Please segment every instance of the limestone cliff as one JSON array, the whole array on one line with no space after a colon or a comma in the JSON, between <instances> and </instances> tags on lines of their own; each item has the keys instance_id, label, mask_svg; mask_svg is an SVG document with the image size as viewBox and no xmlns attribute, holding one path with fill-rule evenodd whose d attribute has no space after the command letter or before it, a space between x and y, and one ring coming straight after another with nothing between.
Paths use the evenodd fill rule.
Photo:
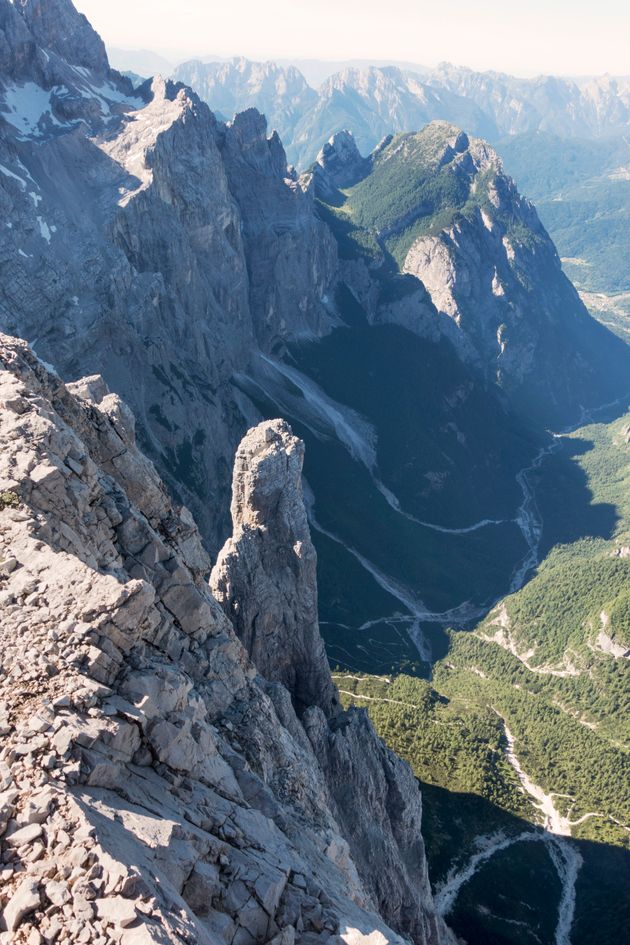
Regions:
<instances>
[{"instance_id":1,"label":"limestone cliff","mask_svg":"<svg viewBox=\"0 0 630 945\"><path fill-rule=\"evenodd\" d=\"M234 471L232 509L234 533L221 552L211 576L211 586L258 670L269 680L278 681L289 690L330 792L330 803L364 883L385 919L416 941L437 941L443 933L441 922L425 906L431 900L421 829L421 799L409 768L378 740L364 710L342 712L331 679L318 626L315 550L311 542L300 484L304 448L285 422L276 419L249 431L238 449ZM368 805L357 800L370 797Z\"/></svg>"},{"instance_id":2,"label":"limestone cliff","mask_svg":"<svg viewBox=\"0 0 630 945\"><path fill-rule=\"evenodd\" d=\"M154 468L135 446L133 415L97 376L66 387L18 339L0 337L0 638L2 669L0 676L0 830L2 942L33 942L35 929L48 941L130 945L173 942L289 945L370 941L400 943L399 932L422 944L452 941L432 906L420 833L420 794L408 768L380 744L363 712L327 717L318 705L304 710L302 726L283 683L266 681L253 666L205 580L210 565L189 512L173 505ZM270 428L278 440L270 462L263 459L235 501L244 521L255 522L259 497L274 495L284 526L304 522L296 490L301 446L281 423L251 433L239 456L251 456L251 443L265 443ZM277 479L277 463L292 468L291 477ZM312 560L301 584L306 589L315 569ZM307 624L316 645L316 624Z\"/></svg>"},{"instance_id":3,"label":"limestone cliff","mask_svg":"<svg viewBox=\"0 0 630 945\"><path fill-rule=\"evenodd\" d=\"M270 421L249 432L237 450L234 473L232 507L234 533L219 554L210 582L214 595L222 604L255 665L268 680L281 682L290 692L299 714L307 707L317 705L329 714L336 699L317 621L316 553L312 543L301 493L301 478L304 447L284 421Z\"/></svg>"},{"instance_id":4,"label":"limestone cliff","mask_svg":"<svg viewBox=\"0 0 630 945\"><path fill-rule=\"evenodd\" d=\"M134 410L142 443L176 494L191 507L209 545L216 548L228 534L227 507L233 452L246 427L230 378L244 369L259 346L268 351L280 338L321 333L331 318L325 299L335 276L335 242L312 209L312 200L292 181L278 135L268 139L264 117L252 111L223 126L194 93L178 84L157 79L138 90L109 68L102 41L68 0L0 2L0 212L9 225L0 227L0 329L27 339L67 380L99 372Z\"/></svg>"},{"instance_id":5,"label":"limestone cliff","mask_svg":"<svg viewBox=\"0 0 630 945\"><path fill-rule=\"evenodd\" d=\"M560 259L532 204L518 192L493 147L444 121L434 121L421 131L386 137L365 161L346 132L335 135L320 153L312 171L301 179L328 206L325 215L337 234L345 279L372 322L395 322L433 341L440 334L450 339L462 361L504 391L511 406L541 424L559 427L578 419L581 407L589 408L627 395L630 360L627 347L592 318L562 270Z\"/></svg>"}]
</instances>

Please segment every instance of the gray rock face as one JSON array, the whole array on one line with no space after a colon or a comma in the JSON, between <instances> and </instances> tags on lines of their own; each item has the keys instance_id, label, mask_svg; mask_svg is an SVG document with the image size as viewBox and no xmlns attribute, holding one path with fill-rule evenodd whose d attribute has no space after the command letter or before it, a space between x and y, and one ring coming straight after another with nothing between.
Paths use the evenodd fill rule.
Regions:
<instances>
[{"instance_id":1,"label":"gray rock face","mask_svg":"<svg viewBox=\"0 0 630 945\"><path fill-rule=\"evenodd\" d=\"M611 380L610 400L622 392L629 365L625 347L616 343L588 314L577 293L563 273L558 255L532 204L520 195L513 181L505 173L497 153L486 143L436 122L422 133L427 136L434 129L444 137L439 162L461 186L460 205L451 209L452 220L437 232L417 237L408 252L401 270L420 279L438 311L453 321L458 331L448 333L464 360L476 361L488 378L497 383L522 410L544 421L562 425L570 419L576 403L596 403L598 394Z\"/></svg>"},{"instance_id":2,"label":"gray rock face","mask_svg":"<svg viewBox=\"0 0 630 945\"><path fill-rule=\"evenodd\" d=\"M391 66L348 67L327 78L316 92L295 69L284 70L273 63L255 63L241 58L228 63L187 63L176 70L176 77L190 85L211 107L229 115L253 106L268 114L271 126L279 130L291 161L304 170L315 158L322 143L343 128L351 128L362 153L369 154L384 135L415 130L434 120L446 120L494 142L506 136L546 130L572 138L604 138L626 134L630 123L630 82L627 77L601 76L576 80L551 76L524 79L496 72L479 72L445 63L423 74Z\"/></svg>"},{"instance_id":3,"label":"gray rock face","mask_svg":"<svg viewBox=\"0 0 630 945\"><path fill-rule=\"evenodd\" d=\"M313 710L304 718L304 724L333 796L338 819L360 874L383 915L413 941L439 942L450 937L441 918L418 904L429 902L431 895L421 830L422 804L416 781L409 767L383 744L376 735L365 710L352 708L325 724L318 710ZM358 796L369 796L372 802L367 806L355 803Z\"/></svg>"},{"instance_id":4,"label":"gray rock face","mask_svg":"<svg viewBox=\"0 0 630 945\"><path fill-rule=\"evenodd\" d=\"M104 44L100 37L93 29L84 15L78 14L70 0L18 0L14 4L23 17L36 43L44 49L52 49L60 57L72 65L85 67L104 77L110 70Z\"/></svg>"},{"instance_id":5,"label":"gray rock face","mask_svg":"<svg viewBox=\"0 0 630 945\"><path fill-rule=\"evenodd\" d=\"M394 841L407 855L413 849L420 882L412 904L418 943L452 943L449 931L435 918L418 836L420 799L417 787L403 763L394 778L404 795L394 799L381 771L394 764L361 715L343 724L357 736L334 734L319 707L309 708L305 732L282 685L263 682L203 578L209 563L187 509L174 507L152 464L137 450L129 410L94 376L67 389L19 340L0 337L0 587L2 672L0 676L0 853L3 865L0 908L5 928L26 942L33 929L56 941L142 943L294 943L332 945L403 941L378 913L377 863L389 870L392 893L410 866L386 857ZM371 808L380 860L361 864L357 810L352 821L339 783L352 775L352 806ZM399 894L383 907L402 932L411 927L402 880ZM282 441L290 452L300 447L287 433Z\"/></svg>"},{"instance_id":6,"label":"gray rock face","mask_svg":"<svg viewBox=\"0 0 630 945\"><path fill-rule=\"evenodd\" d=\"M316 556L310 537L301 488L303 446L283 420L268 421L249 431L238 449L235 462L232 505L234 533L220 553L209 583L260 673L273 683L281 683L290 693L328 787L337 822L343 824L349 852L369 893L388 922L416 942L439 942L447 933L441 920L426 905L431 899L421 828L421 798L411 769L381 744L364 710L341 711L336 690L332 684L317 619ZM367 806L356 803L361 795L371 799Z\"/></svg>"},{"instance_id":7,"label":"gray rock face","mask_svg":"<svg viewBox=\"0 0 630 945\"><path fill-rule=\"evenodd\" d=\"M315 212L312 195L303 191L293 174L288 171L284 149L276 132L267 139L265 118L253 108L238 115L226 128L220 144L229 185L241 212L243 242L249 280L249 300L256 342L265 351L270 351L282 339L319 336L329 328L333 312L328 297L337 275L337 254L334 238Z\"/></svg>"},{"instance_id":8,"label":"gray rock face","mask_svg":"<svg viewBox=\"0 0 630 945\"><path fill-rule=\"evenodd\" d=\"M270 129L277 131L282 139L288 138L293 127L303 111L316 100L317 94L308 84L302 74L293 66L281 67L272 62L254 62L241 57L225 62L202 63L196 59L180 64L174 72L174 78L193 88L213 111L229 119L238 113L253 107L265 115Z\"/></svg>"},{"instance_id":9,"label":"gray rock face","mask_svg":"<svg viewBox=\"0 0 630 945\"><path fill-rule=\"evenodd\" d=\"M289 691L300 716L308 706L320 706L327 715L338 702L330 676L323 642L318 630L316 571L316 553L311 540L301 489L301 478L304 448L285 422L279 420L264 423L249 432L240 445L235 458L232 505L233 534L220 553L210 579L211 588L232 622L252 661L268 680L281 682Z\"/></svg>"},{"instance_id":10,"label":"gray rock face","mask_svg":"<svg viewBox=\"0 0 630 945\"><path fill-rule=\"evenodd\" d=\"M353 135L351 131L343 130L333 135L320 151L311 172L320 177L320 185L332 192L333 188L342 188L352 186L369 170L369 161L361 156Z\"/></svg>"},{"instance_id":11,"label":"gray rock face","mask_svg":"<svg viewBox=\"0 0 630 945\"><path fill-rule=\"evenodd\" d=\"M38 352L67 379L100 372L133 408L142 442L176 493L191 506L210 544L217 548L228 532L226 515L231 459L246 425L230 382L233 373L245 370L253 352L288 336L321 333L330 319L325 299L336 270L334 242L313 211L312 200L289 176L278 136L267 139L265 121L257 112L241 117L230 127L221 126L196 96L173 83L156 80L138 94L105 67L96 36L65 0L52 26L48 5L29 4L21 8L3 0L0 4L0 103L4 103L0 128L0 208L10 224L0 231L0 327L35 342Z\"/></svg>"},{"instance_id":12,"label":"gray rock face","mask_svg":"<svg viewBox=\"0 0 630 945\"><path fill-rule=\"evenodd\" d=\"M65 120L78 118L75 109L81 99L81 116L91 123L98 122L105 106L103 100L110 97L111 103L133 90L129 81L110 70L103 42L84 16L78 14L70 0L14 0L3 0L0 4L0 82L10 93L5 120L11 121L11 110L20 111L20 105L28 106L32 116L39 101L42 105L42 115L46 104L41 90L50 92L49 101L50 115L58 119L48 121L47 131L64 124ZM26 81L38 86L39 90L23 86ZM33 134L33 128L21 129Z\"/></svg>"}]
</instances>

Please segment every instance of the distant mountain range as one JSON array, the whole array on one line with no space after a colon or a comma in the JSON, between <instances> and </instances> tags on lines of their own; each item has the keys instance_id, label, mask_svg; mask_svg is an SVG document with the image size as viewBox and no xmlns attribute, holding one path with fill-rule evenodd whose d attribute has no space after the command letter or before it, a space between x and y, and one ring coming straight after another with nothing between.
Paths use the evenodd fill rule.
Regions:
<instances>
[{"instance_id":1,"label":"distant mountain range","mask_svg":"<svg viewBox=\"0 0 630 945\"><path fill-rule=\"evenodd\" d=\"M308 84L315 89L331 76L348 68L365 69L371 67L388 67L392 66L425 75L431 70L427 67L418 63L389 59L354 59L338 60L322 59L276 58L273 63L282 68L295 67L300 71ZM148 77L155 74L170 75L180 64L190 61L190 56L161 53L146 49L128 49L109 46L108 51L111 65L122 72L132 72L140 76ZM232 57L219 56L215 54L197 57L204 63L229 62Z\"/></svg>"},{"instance_id":2,"label":"distant mountain range","mask_svg":"<svg viewBox=\"0 0 630 945\"><path fill-rule=\"evenodd\" d=\"M241 58L225 61L190 60L176 67L173 77L193 86L212 108L231 118L231 114L254 106L265 113L270 126L282 133L289 160L302 167L313 161L323 141L344 127L352 130L361 153L368 154L385 134L416 129L434 119L447 120L495 142L507 136L544 131L567 137L592 139L620 136L630 131L630 78L603 77L576 79L545 76L527 80L496 72L478 72L444 63L431 71L416 67L348 65L331 75L315 90L295 64L260 63Z\"/></svg>"},{"instance_id":3,"label":"distant mountain range","mask_svg":"<svg viewBox=\"0 0 630 945\"><path fill-rule=\"evenodd\" d=\"M432 70L420 64L390 60L321 60L279 59L260 63L243 57L204 56L179 62L149 50L114 49L109 54L115 68L147 77L158 72L192 85L214 110L230 118L235 113L254 106L265 113L270 127L282 132L289 159L300 167L313 161L323 141L346 126L352 131L362 152L368 154L385 133L417 129L421 121L441 119L458 123L471 133L482 134L494 143L507 136L543 131L565 137L593 139L620 136L630 131L630 76L565 77L546 75L526 79L495 71L480 72L444 62ZM287 114L293 121L287 126Z\"/></svg>"},{"instance_id":4,"label":"distant mountain range","mask_svg":"<svg viewBox=\"0 0 630 945\"><path fill-rule=\"evenodd\" d=\"M270 127L279 130L290 162L303 169L313 162L323 142L342 129L351 130L360 152L367 156L386 134L416 130L433 120L446 120L493 143L522 190L538 203L541 217L559 248L568 271L582 291L612 295L630 290L630 279L624 253L630 221L630 77L562 78L550 76L523 79L495 72L478 72L446 64L432 70L370 65L366 67L348 66L327 77L316 91L296 66L272 62L258 63L243 58L220 62L188 61L175 69L174 77L193 87L211 108L227 119L244 108L255 107L266 115Z\"/></svg>"}]
</instances>

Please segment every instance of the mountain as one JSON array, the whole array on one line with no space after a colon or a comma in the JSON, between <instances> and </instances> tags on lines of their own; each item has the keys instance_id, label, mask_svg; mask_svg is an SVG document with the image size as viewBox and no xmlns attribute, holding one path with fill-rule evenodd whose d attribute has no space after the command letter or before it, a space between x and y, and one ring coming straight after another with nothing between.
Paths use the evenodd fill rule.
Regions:
<instances>
[{"instance_id":1,"label":"mountain","mask_svg":"<svg viewBox=\"0 0 630 945\"><path fill-rule=\"evenodd\" d=\"M348 69L356 69L363 70L373 67L393 67L408 72L412 72L418 75L425 75L430 71L427 67L414 62L385 59L354 59L342 60L294 59L290 60L278 59L277 64L283 66L292 65L298 69L305 77L310 86L317 89L329 78Z\"/></svg>"},{"instance_id":2,"label":"mountain","mask_svg":"<svg viewBox=\"0 0 630 945\"><path fill-rule=\"evenodd\" d=\"M290 160L302 169L314 160L323 142L344 128L352 131L360 151L367 155L387 134L417 130L432 120L442 119L493 142L524 193L535 201L544 223L560 250L567 273L587 295L586 300L593 313L627 337L628 284L623 247L626 241L628 192L626 139L630 120L630 87L628 78L603 77L577 80L552 77L521 79L495 72L482 73L445 64L432 71L365 64L344 68L326 78L316 94L306 87L302 76L296 92L294 79L278 65L240 62L238 70L217 64L188 63L177 75L195 88L211 107L229 114L255 105L267 115L271 126L279 129ZM272 93L263 94L261 80L242 82L242 75L265 73L276 76Z\"/></svg>"},{"instance_id":3,"label":"mountain","mask_svg":"<svg viewBox=\"0 0 630 945\"><path fill-rule=\"evenodd\" d=\"M565 137L606 138L627 132L630 122L630 77L602 76L578 80L553 76L541 76L531 79L523 79L496 72L479 72L445 63L430 73L428 81L437 86L448 90L473 102L495 121L501 135L520 134L535 131L548 131Z\"/></svg>"},{"instance_id":4,"label":"mountain","mask_svg":"<svg viewBox=\"0 0 630 945\"><path fill-rule=\"evenodd\" d=\"M317 97L300 72L293 66L281 67L272 62L258 63L241 58L222 63L205 63L195 60L180 64L174 71L174 78L193 88L202 99L211 105L213 111L230 119L237 113L252 107L265 114L269 127L278 131L283 140L291 135L291 131L304 111L310 107Z\"/></svg>"},{"instance_id":5,"label":"mountain","mask_svg":"<svg viewBox=\"0 0 630 945\"><path fill-rule=\"evenodd\" d=\"M493 148L445 123L434 122L417 134L398 135L384 141L366 163L354 153L358 179L339 182L327 172L337 139L318 158L312 179L351 252L414 277L424 285L462 359L474 364L509 394L511 401L523 410L557 426L569 422L577 404L595 405L603 391L604 376L612 383L604 397L612 400L627 387L628 349L592 320L562 270L559 258L532 205L520 196ZM339 136L349 152L348 135Z\"/></svg>"},{"instance_id":6,"label":"mountain","mask_svg":"<svg viewBox=\"0 0 630 945\"><path fill-rule=\"evenodd\" d=\"M273 94L263 94L255 82L251 86L232 75L233 69L216 64L185 65L177 75L195 88L211 107L228 114L252 106L260 108L280 131L290 160L301 168L313 161L322 143L343 128L352 130L360 151L366 155L388 134L415 130L438 118L492 141L524 193L536 202L541 218L558 247L567 273L575 281L594 315L627 338L628 290L624 253L627 228L627 134L630 113L628 79L607 77L581 80L555 78L521 79L498 73L480 73L447 65L422 74L401 68L365 65L345 68L326 78L317 94L300 86L299 94L290 91L292 83L285 70L275 66L276 79ZM273 69L272 64L241 64L242 72ZM215 76L222 75L220 89Z\"/></svg>"},{"instance_id":7,"label":"mountain","mask_svg":"<svg viewBox=\"0 0 630 945\"><path fill-rule=\"evenodd\" d=\"M515 757L534 787L595 803L626 826L616 790L622 748L609 753L588 726L604 719L572 714L610 681L608 713L623 715L614 651L582 673L578 692L564 675L539 695L539 668L570 671L564 657L574 631L584 660L600 635L572 625L606 611L605 646L622 647L623 604L586 581L620 577L616 490L625 475L612 453L564 429L627 406L629 348L591 319L562 271L557 253L533 207L517 190L491 146L444 120L385 140L363 155L348 130L331 137L302 176L289 168L282 142L255 108L224 124L187 86L160 78L135 88L109 66L102 43L67 0L46 4L0 0L0 327L14 338L3 338L3 437L0 530L10 543L1 560L3 700L9 704L1 772L7 839L1 905L26 939L26 915L63 923L68 938L96 938L110 919L124 945L150 940L230 941L240 945L380 941L449 942L445 914L471 945L568 945L573 918L614 889L599 944L619 938L624 862L617 826L587 837L598 847L582 872L569 836L541 830ZM416 781L376 738L364 713L342 711L356 682L361 694L393 708L374 720L429 784L424 814L435 888L429 887ZM516 655L489 638L503 604L513 626ZM530 658L541 608L555 653ZM60 784L60 800L38 806L36 782ZM372 80L385 91L407 81L382 69ZM570 544L568 569L555 569L553 548ZM71 837L89 852L66 862ZM77 899L63 886L77 869ZM325 660L338 667L336 693Z\"/></svg>"},{"instance_id":8,"label":"mountain","mask_svg":"<svg viewBox=\"0 0 630 945\"><path fill-rule=\"evenodd\" d=\"M380 139L394 130L420 128L433 119L444 119L486 137L494 137L495 127L476 106L462 97L434 87L418 75L395 68L379 68L371 67L365 70L348 69L328 79L319 90L317 102L299 119L289 143L289 151L296 156L296 165L303 167L313 160L320 145L336 131L347 128L352 130L360 150L366 153L372 150Z\"/></svg>"},{"instance_id":9,"label":"mountain","mask_svg":"<svg viewBox=\"0 0 630 945\"><path fill-rule=\"evenodd\" d=\"M58 28L63 44L40 46L29 28L31 4L19 8L5 1L2 10L7 49L21 52L3 60L3 124L0 145L2 210L9 223L0 234L2 269L0 321L5 330L32 340L40 354L68 379L98 372L125 397L137 417L141 440L179 496L192 506L208 540L217 547L227 533L227 498L233 453L246 425L230 377L245 366L252 351L272 345L279 334L317 333L331 319L323 299L335 273L334 241L312 210L312 201L289 176L278 135L267 140L264 120L255 112L244 113L229 127L222 126L192 92L158 78L138 91L108 67L104 47L81 18ZM74 50L67 42L80 28L88 31ZM57 14L71 18L70 5L59 0Z\"/></svg>"},{"instance_id":10,"label":"mountain","mask_svg":"<svg viewBox=\"0 0 630 945\"><path fill-rule=\"evenodd\" d=\"M3 738L0 820L3 864L2 921L5 937L47 936L89 941L154 942L349 942L380 941L454 945L454 940L433 906L420 830L421 798L410 769L378 740L364 712L340 710L317 627L314 561L300 490L302 447L285 423L277 420L250 431L239 450L234 482L234 538L220 574L243 600L273 600L290 622L294 612L309 617L300 630L309 658L293 663L293 683L279 665L265 679L258 672L203 577L210 565L189 512L171 502L151 463L136 448L131 411L94 375L67 387L20 341L2 335L0 339L0 388L3 449L0 470L2 641L1 721ZM321 683L311 702L298 674L310 671ZM279 648L294 645L287 624L274 628ZM397 935L376 912L379 908L401 932Z\"/></svg>"},{"instance_id":11,"label":"mountain","mask_svg":"<svg viewBox=\"0 0 630 945\"><path fill-rule=\"evenodd\" d=\"M390 133L412 131L433 120L445 120L496 143L507 137L542 132L564 138L593 140L623 137L630 129L630 78L609 76L575 79L551 76L523 79L497 72L478 72L444 63L432 70L421 70L405 64L349 64L324 77L314 93L301 72L297 81L294 65L251 62L233 59L231 67L219 62L182 64L175 75L191 85L212 108L222 111L221 101L228 102L227 114L254 106L265 111L272 127L279 127L291 161L303 169L314 159L323 142L345 127L352 131L363 154L371 152L381 138ZM262 93L263 76L274 92ZM274 123L282 120L282 129Z\"/></svg>"},{"instance_id":12,"label":"mountain","mask_svg":"<svg viewBox=\"0 0 630 945\"><path fill-rule=\"evenodd\" d=\"M430 87L419 74L396 67L348 67L326 79L316 93L294 66L281 67L273 63L258 63L243 59L235 59L228 63L190 61L181 65L175 70L175 78L191 86L212 109L229 117L235 112L254 107L265 113L270 127L279 131L291 162L302 168L313 161L322 143L342 128L351 128L359 146L365 153L371 151L378 141L393 130L417 128L436 118L448 120L487 137L496 136L496 128L475 105L448 91Z\"/></svg>"}]
</instances>

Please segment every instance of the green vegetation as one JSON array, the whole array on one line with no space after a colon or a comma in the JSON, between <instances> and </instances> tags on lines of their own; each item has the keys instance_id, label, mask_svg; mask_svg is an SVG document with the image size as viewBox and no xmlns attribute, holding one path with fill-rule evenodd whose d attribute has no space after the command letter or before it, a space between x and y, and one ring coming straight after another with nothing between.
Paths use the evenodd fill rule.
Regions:
<instances>
[{"instance_id":1,"label":"green vegetation","mask_svg":"<svg viewBox=\"0 0 630 945\"><path fill-rule=\"evenodd\" d=\"M7 508L17 508L20 502L18 494L11 490L0 492L0 511L1 511Z\"/></svg>"},{"instance_id":2,"label":"green vegetation","mask_svg":"<svg viewBox=\"0 0 630 945\"><path fill-rule=\"evenodd\" d=\"M338 671L335 677L345 703L365 707L382 737L409 762L423 785L425 802L424 831L434 883L474 854L478 836L520 834L539 822L539 811L522 789L507 756L504 724L513 735L517 760L532 781L553 797L557 809L574 823L572 832L583 859L577 887L577 903L571 941L575 945L604 945L623 940L630 915L630 659L608 654L597 644L600 631L626 646L630 640L630 558L624 550L630 543L630 446L627 435L629 415L609 424L592 424L563 439L551 461L540 469L537 498L545 519L543 545L548 553L532 579L517 593L507 597L472 632L448 631L448 653L434 665L430 682L411 674L379 676ZM545 844L521 840L492 857L462 889L448 921L472 945L553 943L559 884ZM573 514L562 512L558 476ZM576 494L586 491L591 501L571 504ZM605 520L605 536L588 536Z\"/></svg>"},{"instance_id":3,"label":"green vegetation","mask_svg":"<svg viewBox=\"0 0 630 945\"><path fill-rule=\"evenodd\" d=\"M329 223L338 241L342 256L351 259L365 257L384 261L390 274L401 268L412 244L420 237L436 235L443 230L473 219L481 208L500 220L513 240L527 246L534 247L539 237L510 214L493 206L490 201L489 189L497 184L496 170L490 169L474 175L474 186L462 154L468 141L457 129L445 123L432 123L419 132L396 135L377 155L370 173L356 185L339 192L333 206L319 202L320 214Z\"/></svg>"},{"instance_id":4,"label":"green vegetation","mask_svg":"<svg viewBox=\"0 0 630 945\"><path fill-rule=\"evenodd\" d=\"M436 786L448 786L451 791L469 792L486 798L504 810L519 815L526 814L526 805L502 748L503 732L500 719L492 709L471 699L445 698L424 680L404 675L397 676L389 682L386 678L370 676L358 679L351 675L337 673L334 677L344 700L367 707L380 735L403 757L410 761L417 775L423 780Z\"/></svg>"},{"instance_id":5,"label":"green vegetation","mask_svg":"<svg viewBox=\"0 0 630 945\"><path fill-rule=\"evenodd\" d=\"M551 555L540 569L538 576L506 605L510 628L510 636L525 649L534 648L536 652L530 661L535 665L561 660L567 651L576 652L599 625L602 611L609 613L611 605L617 609L619 597L630 584L630 560L598 555L595 544L591 555L578 553L577 560L566 547ZM624 598L627 607L627 593Z\"/></svg>"},{"instance_id":6,"label":"green vegetation","mask_svg":"<svg viewBox=\"0 0 630 945\"><path fill-rule=\"evenodd\" d=\"M512 137L501 142L498 149L505 162L506 170L515 177L521 191L534 200L540 216L565 260L565 270L579 288L595 292L619 292L630 290L630 274L627 263L627 248L630 237L630 180L628 176L628 145L623 139L599 140L568 140L549 133L539 132Z\"/></svg>"},{"instance_id":7,"label":"green vegetation","mask_svg":"<svg viewBox=\"0 0 630 945\"><path fill-rule=\"evenodd\" d=\"M610 636L615 642L625 645L630 649L630 589L623 590L616 596L609 599L606 608L609 618L609 624L608 628Z\"/></svg>"}]
</instances>

